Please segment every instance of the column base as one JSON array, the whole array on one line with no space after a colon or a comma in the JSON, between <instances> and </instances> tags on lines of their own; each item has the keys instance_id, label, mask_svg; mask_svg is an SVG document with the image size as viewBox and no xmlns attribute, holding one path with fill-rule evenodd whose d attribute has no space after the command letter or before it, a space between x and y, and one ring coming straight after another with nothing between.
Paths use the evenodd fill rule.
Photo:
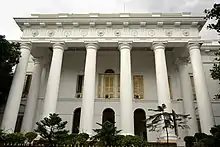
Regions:
<instances>
[{"instance_id":1,"label":"column base","mask_svg":"<svg viewBox=\"0 0 220 147\"><path fill-rule=\"evenodd\" d=\"M178 139L176 135L173 133L169 132L168 135L168 142L171 143L176 143ZM159 142L163 143L167 143L167 135L165 131L162 131L161 135L159 137Z\"/></svg>"}]
</instances>

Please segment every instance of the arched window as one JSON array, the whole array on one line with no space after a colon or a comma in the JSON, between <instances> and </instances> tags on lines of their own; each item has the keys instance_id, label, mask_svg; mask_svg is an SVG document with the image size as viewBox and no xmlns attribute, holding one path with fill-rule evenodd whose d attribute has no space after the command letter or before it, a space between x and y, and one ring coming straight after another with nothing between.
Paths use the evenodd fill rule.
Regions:
<instances>
[{"instance_id":1,"label":"arched window","mask_svg":"<svg viewBox=\"0 0 220 147\"><path fill-rule=\"evenodd\" d=\"M114 74L115 73L114 70L110 69L107 69L105 72L105 74Z\"/></svg>"},{"instance_id":2,"label":"arched window","mask_svg":"<svg viewBox=\"0 0 220 147\"><path fill-rule=\"evenodd\" d=\"M115 114L114 110L110 109L112 108L108 108L103 111L102 119L102 123L105 123L103 122L108 121L112 123L115 123Z\"/></svg>"},{"instance_id":3,"label":"arched window","mask_svg":"<svg viewBox=\"0 0 220 147\"><path fill-rule=\"evenodd\" d=\"M134 112L134 129L135 135L142 136L147 140L147 134L146 123L143 121L146 119L146 115L144 110L142 109L136 109Z\"/></svg>"},{"instance_id":4,"label":"arched window","mask_svg":"<svg viewBox=\"0 0 220 147\"><path fill-rule=\"evenodd\" d=\"M119 74L115 74L114 70L110 69L108 69L103 73L105 74L100 74L99 77L99 81L98 94L99 98L119 98L120 92L120 81L119 77L120 78Z\"/></svg>"},{"instance_id":5,"label":"arched window","mask_svg":"<svg viewBox=\"0 0 220 147\"><path fill-rule=\"evenodd\" d=\"M80 118L81 112L81 108L77 108L77 110L76 108L73 114L73 122L72 129L72 133L75 134L79 133Z\"/></svg>"}]
</instances>

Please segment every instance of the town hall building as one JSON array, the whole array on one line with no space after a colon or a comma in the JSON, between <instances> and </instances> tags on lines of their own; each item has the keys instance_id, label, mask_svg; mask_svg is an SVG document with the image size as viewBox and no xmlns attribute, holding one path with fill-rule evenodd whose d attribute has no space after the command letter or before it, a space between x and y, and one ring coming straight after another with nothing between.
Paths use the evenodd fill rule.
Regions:
<instances>
[{"instance_id":1,"label":"town hall building","mask_svg":"<svg viewBox=\"0 0 220 147\"><path fill-rule=\"evenodd\" d=\"M58 113L64 121L68 121L67 128L72 133L84 132L90 135L94 134L93 129L99 127L96 123L101 123L107 120L114 123L123 135L139 135L144 137L149 141L157 141L162 132L149 132L143 120L153 113L147 109L155 109L158 105L166 104L168 112L174 111L183 114L190 114L191 119L186 124L191 128L184 130L178 129L177 138L181 140L187 135L192 135L199 131L207 133L214 124L220 124L220 101L214 97L220 91L218 81L212 80L210 73L215 57L214 53L220 48L218 40L203 40L200 36L200 32L206 22L203 16L195 16L188 13L123 13L101 14L97 13L81 14L33 14L29 17L13 18L23 33L20 40L21 46L21 56L20 61L16 68L8 99L2 119L1 128L10 131L33 131L36 122L52 113Z\"/></svg>"}]
</instances>

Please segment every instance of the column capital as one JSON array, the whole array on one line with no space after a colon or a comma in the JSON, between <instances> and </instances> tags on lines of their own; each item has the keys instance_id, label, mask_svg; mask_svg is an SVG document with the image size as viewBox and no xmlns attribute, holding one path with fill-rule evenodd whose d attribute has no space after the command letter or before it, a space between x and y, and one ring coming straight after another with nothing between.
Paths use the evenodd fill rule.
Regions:
<instances>
[{"instance_id":1,"label":"column capital","mask_svg":"<svg viewBox=\"0 0 220 147\"><path fill-rule=\"evenodd\" d=\"M84 41L86 48L87 49L91 49L98 50L99 48L98 41L86 41L85 43Z\"/></svg>"},{"instance_id":2,"label":"column capital","mask_svg":"<svg viewBox=\"0 0 220 147\"><path fill-rule=\"evenodd\" d=\"M20 45L21 50L22 49L26 49L31 50L32 47L32 43L30 42L21 42Z\"/></svg>"},{"instance_id":3,"label":"column capital","mask_svg":"<svg viewBox=\"0 0 220 147\"><path fill-rule=\"evenodd\" d=\"M128 49L131 50L132 48L132 42L129 42L126 41L122 42L118 42L118 49L120 50L124 49Z\"/></svg>"},{"instance_id":4,"label":"column capital","mask_svg":"<svg viewBox=\"0 0 220 147\"><path fill-rule=\"evenodd\" d=\"M66 50L67 48L64 42L51 42L53 49L53 50L57 49Z\"/></svg>"},{"instance_id":5,"label":"column capital","mask_svg":"<svg viewBox=\"0 0 220 147\"><path fill-rule=\"evenodd\" d=\"M202 41L189 41L187 45L187 47L189 50L194 49L200 49L203 43Z\"/></svg>"},{"instance_id":6,"label":"column capital","mask_svg":"<svg viewBox=\"0 0 220 147\"><path fill-rule=\"evenodd\" d=\"M151 49L153 50L160 49L164 49L164 51L167 43L168 42L160 41L155 41L157 42L153 42L152 45Z\"/></svg>"}]
</instances>

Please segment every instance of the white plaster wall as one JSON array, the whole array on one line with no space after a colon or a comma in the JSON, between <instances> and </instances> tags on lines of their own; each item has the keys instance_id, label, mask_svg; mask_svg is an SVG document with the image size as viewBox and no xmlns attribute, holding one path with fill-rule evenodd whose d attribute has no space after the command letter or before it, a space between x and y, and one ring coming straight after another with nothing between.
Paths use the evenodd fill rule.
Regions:
<instances>
[{"instance_id":1,"label":"white plaster wall","mask_svg":"<svg viewBox=\"0 0 220 147\"><path fill-rule=\"evenodd\" d=\"M57 111L64 120L68 121L67 129L72 130L73 113L75 109L81 107L81 99L75 98L76 84L78 74L83 74L84 69L85 57L85 51L79 51L75 52L71 51L65 51L64 56L62 67L59 96L57 107ZM148 108L156 108L157 104L157 99L156 84L154 64L154 56L152 51L132 51L131 55L132 57L132 74L140 74L144 76L144 100L134 100L133 105L133 109L134 111L139 108L145 110L147 116L148 114ZM120 51L98 51L97 60L97 73L103 73L107 69L114 69L115 73L119 74L120 68ZM97 98L95 101L95 109L93 126L97 128L96 122L101 123L102 119L102 112L107 108L112 108L115 112L116 126L120 129L120 99L108 100ZM174 63L173 52L167 52L166 54L167 56L168 72L171 77L173 95L175 99L180 97L179 82L178 76L178 72L175 67ZM36 120L39 120L42 112L43 104L43 100L39 98L37 111L36 116ZM174 99L174 109L180 112L182 111L182 103L177 103ZM153 141L158 134L154 132L148 132L148 139ZM96 83L98 84L98 78Z\"/></svg>"},{"instance_id":2,"label":"white plaster wall","mask_svg":"<svg viewBox=\"0 0 220 147\"><path fill-rule=\"evenodd\" d=\"M81 99L75 98L76 84L78 74L83 74L84 69L85 57L86 53L83 51L79 51L75 52L71 51L65 51L64 56L62 67L59 96L57 107L57 111L64 120L68 121L67 129L72 130L73 113L75 109L81 107ZM132 58L132 74L140 74L144 75L144 100L133 100L133 111L139 108L144 109L147 117L152 113L147 110L150 108L156 108L157 104L157 99L156 84L154 64L154 56L153 52L149 51L135 51L133 50L131 54ZM173 108L176 112L183 113L183 101L177 101L177 99L181 98L181 94L179 74L178 70L175 64L175 58L173 52L166 52L167 66L168 70L168 74L171 78L171 85L172 89L173 101L172 99ZM97 73L103 73L107 69L113 69L115 73L119 73L120 69L120 51L98 51L97 60ZM97 98L96 97L94 106L95 106L93 126L97 128L96 122L101 123L102 119L102 112L107 108L112 108L115 112L116 125L120 130L120 99L111 99L109 100ZM209 70L212 66L213 57L207 56L203 56L205 74L206 76L210 98L218 91L218 82L212 80L209 74ZM220 125L220 108L219 106L220 102L213 102L213 109L215 117L216 123ZM43 100L42 98L38 100L38 105L36 115L36 120L40 120L40 115L42 112L43 104ZM148 132L148 141L155 141L159 133L153 132ZM182 138L186 135L184 130L179 130L180 137ZM190 64L189 66L189 73L192 72ZM96 87L98 83L98 78L96 83Z\"/></svg>"}]
</instances>

